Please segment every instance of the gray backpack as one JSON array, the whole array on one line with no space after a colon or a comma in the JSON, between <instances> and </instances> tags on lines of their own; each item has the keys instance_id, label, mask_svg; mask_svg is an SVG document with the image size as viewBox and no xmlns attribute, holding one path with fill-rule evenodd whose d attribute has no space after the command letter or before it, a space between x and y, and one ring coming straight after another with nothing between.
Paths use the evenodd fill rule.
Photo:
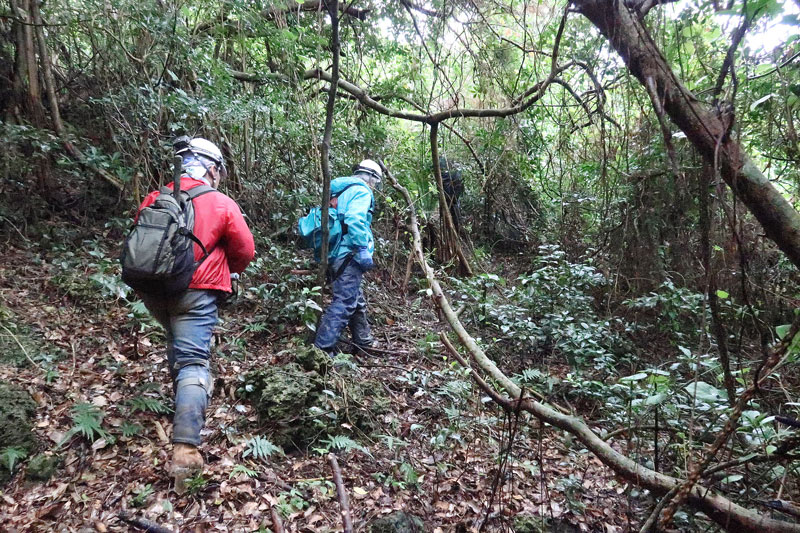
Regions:
<instances>
[{"instance_id":1,"label":"gray backpack","mask_svg":"<svg viewBox=\"0 0 800 533\"><path fill-rule=\"evenodd\" d=\"M186 290L196 269L209 255L204 245L193 233L195 215L192 201L201 195L216 191L211 187L204 185L194 187L186 191L180 190L180 168L177 164L174 190L162 186L161 192L153 204L141 210L136 223L125 240L120 260L122 265L122 280L136 291L155 296L170 296ZM194 257L194 246L197 242L204 254L197 262Z\"/></svg>"}]
</instances>

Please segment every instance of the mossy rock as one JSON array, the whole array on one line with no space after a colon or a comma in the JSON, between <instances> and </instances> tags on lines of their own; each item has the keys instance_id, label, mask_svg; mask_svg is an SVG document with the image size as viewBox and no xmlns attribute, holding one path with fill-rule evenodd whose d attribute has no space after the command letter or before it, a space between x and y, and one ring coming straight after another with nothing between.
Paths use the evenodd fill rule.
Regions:
<instances>
[{"instance_id":1,"label":"mossy rock","mask_svg":"<svg viewBox=\"0 0 800 533\"><path fill-rule=\"evenodd\" d=\"M307 371L314 371L321 374L326 374L328 370L332 367L332 361L329 355L317 347L313 346L300 346L296 349L295 360L299 364Z\"/></svg>"},{"instance_id":2,"label":"mossy rock","mask_svg":"<svg viewBox=\"0 0 800 533\"><path fill-rule=\"evenodd\" d=\"M47 481L52 477L62 462L62 458L57 455L50 455L43 453L35 456L29 461L26 473L28 479L40 481Z\"/></svg>"},{"instance_id":3,"label":"mossy rock","mask_svg":"<svg viewBox=\"0 0 800 533\"><path fill-rule=\"evenodd\" d=\"M0 383L0 451L10 447L22 450L28 455L36 446L36 439L32 430L31 421L35 414L36 404L25 390L8 383ZM0 466L0 484L10 478L10 473L5 466Z\"/></svg>"},{"instance_id":4,"label":"mossy rock","mask_svg":"<svg viewBox=\"0 0 800 533\"><path fill-rule=\"evenodd\" d=\"M303 449L319 438L334 436L345 432L344 426L351 427L362 433L370 433L376 429L375 417L386 412L390 402L383 394L383 387L377 381L343 378L331 369L331 359L322 351L302 347L296 353L297 361L282 366L257 370L246 375L243 396L252 402L262 424L268 429L268 437L272 442L285 448Z\"/></svg>"},{"instance_id":5,"label":"mossy rock","mask_svg":"<svg viewBox=\"0 0 800 533\"><path fill-rule=\"evenodd\" d=\"M301 447L309 443L319 431L310 420L309 409L319 401L319 396L324 388L324 381L320 373L306 371L297 363L290 363L281 367L273 367L252 372L245 377L245 396L252 402L261 422L271 429L269 437L272 442L283 447Z\"/></svg>"},{"instance_id":6,"label":"mossy rock","mask_svg":"<svg viewBox=\"0 0 800 533\"><path fill-rule=\"evenodd\" d=\"M369 525L369 533L425 533L424 522L418 517L414 515L400 511L396 511L378 518L372 521Z\"/></svg>"}]
</instances>

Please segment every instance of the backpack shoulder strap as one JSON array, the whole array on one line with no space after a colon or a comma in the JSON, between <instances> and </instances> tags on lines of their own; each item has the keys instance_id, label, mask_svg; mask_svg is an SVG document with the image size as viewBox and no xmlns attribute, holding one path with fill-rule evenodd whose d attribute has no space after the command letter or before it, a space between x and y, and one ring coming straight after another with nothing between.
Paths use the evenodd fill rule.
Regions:
<instances>
[{"instance_id":1,"label":"backpack shoulder strap","mask_svg":"<svg viewBox=\"0 0 800 533\"><path fill-rule=\"evenodd\" d=\"M369 210L372 211L374 203L374 195L368 185L362 182L360 183L351 183L347 185L334 195L331 195L331 199L338 198L342 194L348 189L355 186L362 186L366 188L370 193L371 198L370 201L370 205Z\"/></svg>"},{"instance_id":2,"label":"backpack shoulder strap","mask_svg":"<svg viewBox=\"0 0 800 533\"><path fill-rule=\"evenodd\" d=\"M331 199L336 198L340 196L348 189L355 186L361 186L365 187L368 189L370 188L364 183L350 183L344 187L338 192L335 194L331 194Z\"/></svg>"},{"instance_id":3,"label":"backpack shoulder strap","mask_svg":"<svg viewBox=\"0 0 800 533\"><path fill-rule=\"evenodd\" d=\"M207 185L200 185L190 189L186 191L189 199L192 200L202 195L213 192L217 190Z\"/></svg>"}]
</instances>

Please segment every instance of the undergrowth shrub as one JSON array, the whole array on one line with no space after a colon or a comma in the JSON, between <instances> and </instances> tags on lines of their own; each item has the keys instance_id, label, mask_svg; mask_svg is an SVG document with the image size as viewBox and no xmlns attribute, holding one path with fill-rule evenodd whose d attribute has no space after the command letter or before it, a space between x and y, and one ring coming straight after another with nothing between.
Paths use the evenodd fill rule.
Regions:
<instances>
[{"instance_id":1,"label":"undergrowth shrub","mask_svg":"<svg viewBox=\"0 0 800 533\"><path fill-rule=\"evenodd\" d=\"M607 280L593 265L568 262L563 251L553 245L543 245L530 273L520 275L513 285L493 274L484 274L468 280L453 280L463 304L470 308L472 318L490 340L482 339L493 356L512 353L519 356L518 364L549 355L564 359L576 370L592 368L614 374L619 364L629 356L631 348L619 332L628 330L629 326L621 319L603 317L596 309L594 292L606 284Z\"/></svg>"}]
</instances>

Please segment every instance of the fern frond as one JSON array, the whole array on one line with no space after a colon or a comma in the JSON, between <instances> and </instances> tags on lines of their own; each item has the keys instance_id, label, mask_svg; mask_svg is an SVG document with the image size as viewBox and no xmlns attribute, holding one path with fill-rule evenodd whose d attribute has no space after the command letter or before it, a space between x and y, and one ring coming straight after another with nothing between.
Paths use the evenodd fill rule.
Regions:
<instances>
[{"instance_id":1,"label":"fern frond","mask_svg":"<svg viewBox=\"0 0 800 533\"><path fill-rule=\"evenodd\" d=\"M105 413L97 407L88 403L79 403L72 407L71 411L71 415L73 422L73 426L68 432L61 444L67 441L68 439L77 434L82 436L91 442L94 442L100 438L103 438L110 442L114 440L112 436L102 428L102 423Z\"/></svg>"},{"instance_id":2,"label":"fern frond","mask_svg":"<svg viewBox=\"0 0 800 533\"><path fill-rule=\"evenodd\" d=\"M362 445L345 435L337 435L321 441L325 446L328 451L335 450L340 450L346 452L357 450L371 457L372 457L371 453Z\"/></svg>"},{"instance_id":3,"label":"fern frond","mask_svg":"<svg viewBox=\"0 0 800 533\"><path fill-rule=\"evenodd\" d=\"M151 412L157 414L167 414L173 411L170 407L164 404L160 399L143 396L137 396L128 401L128 405L130 406L132 414L138 411L147 412Z\"/></svg>"},{"instance_id":4,"label":"fern frond","mask_svg":"<svg viewBox=\"0 0 800 533\"><path fill-rule=\"evenodd\" d=\"M241 464L236 464L229 475L229 479L234 477L236 475L242 473L251 478L257 477L258 472L247 467Z\"/></svg>"},{"instance_id":5,"label":"fern frond","mask_svg":"<svg viewBox=\"0 0 800 533\"><path fill-rule=\"evenodd\" d=\"M23 459L27 456L27 452L24 449L12 447L6 447L0 454L0 462L7 468L9 472L13 473L16 465L18 461Z\"/></svg>"},{"instance_id":6,"label":"fern frond","mask_svg":"<svg viewBox=\"0 0 800 533\"><path fill-rule=\"evenodd\" d=\"M246 442L247 447L243 452L242 457L252 456L255 460L266 460L272 455L276 453L283 455L282 449L272 443L267 439L259 435L257 435Z\"/></svg>"}]
</instances>

